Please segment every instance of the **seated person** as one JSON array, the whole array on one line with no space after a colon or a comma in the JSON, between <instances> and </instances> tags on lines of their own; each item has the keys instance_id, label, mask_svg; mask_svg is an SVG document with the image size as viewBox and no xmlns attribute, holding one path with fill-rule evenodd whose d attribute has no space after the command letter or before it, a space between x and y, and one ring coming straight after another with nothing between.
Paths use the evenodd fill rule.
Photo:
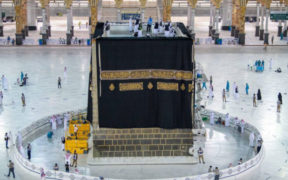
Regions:
<instances>
[{"instance_id":1,"label":"seated person","mask_svg":"<svg viewBox=\"0 0 288 180\"><path fill-rule=\"evenodd\" d=\"M159 25L157 21L154 26L153 33L156 34L159 32Z\"/></svg>"},{"instance_id":2,"label":"seated person","mask_svg":"<svg viewBox=\"0 0 288 180\"><path fill-rule=\"evenodd\" d=\"M216 124L221 124L222 119L220 118L222 117L219 117L216 122Z\"/></svg>"},{"instance_id":3,"label":"seated person","mask_svg":"<svg viewBox=\"0 0 288 180\"><path fill-rule=\"evenodd\" d=\"M274 71L280 73L282 72L280 67L276 69L278 70Z\"/></svg>"},{"instance_id":4,"label":"seated person","mask_svg":"<svg viewBox=\"0 0 288 180\"><path fill-rule=\"evenodd\" d=\"M23 79L22 85L21 83L20 86L25 86L27 83L28 76L27 73L26 73Z\"/></svg>"}]
</instances>

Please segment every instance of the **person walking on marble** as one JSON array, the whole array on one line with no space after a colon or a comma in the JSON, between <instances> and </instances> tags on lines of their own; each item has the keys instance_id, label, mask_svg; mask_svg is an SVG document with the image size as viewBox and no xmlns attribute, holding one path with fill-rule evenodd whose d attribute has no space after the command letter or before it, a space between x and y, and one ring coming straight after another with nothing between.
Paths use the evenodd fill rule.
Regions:
<instances>
[{"instance_id":1,"label":"person walking on marble","mask_svg":"<svg viewBox=\"0 0 288 180\"><path fill-rule=\"evenodd\" d=\"M218 167L215 167L214 174L215 172L215 175L214 180L219 180L220 176L220 173Z\"/></svg>"},{"instance_id":2,"label":"person walking on marble","mask_svg":"<svg viewBox=\"0 0 288 180\"><path fill-rule=\"evenodd\" d=\"M9 131L9 137L11 144L11 145L15 145L14 142L13 136L11 131Z\"/></svg>"},{"instance_id":3,"label":"person walking on marble","mask_svg":"<svg viewBox=\"0 0 288 180\"><path fill-rule=\"evenodd\" d=\"M210 117L210 124L213 125L214 125L214 112L211 112Z\"/></svg>"},{"instance_id":4,"label":"person walking on marble","mask_svg":"<svg viewBox=\"0 0 288 180\"><path fill-rule=\"evenodd\" d=\"M254 92L253 97L253 107L257 107L256 102L256 94Z\"/></svg>"},{"instance_id":5,"label":"person walking on marble","mask_svg":"<svg viewBox=\"0 0 288 180\"><path fill-rule=\"evenodd\" d=\"M228 80L227 79L226 86L226 92L229 92L230 86L230 84Z\"/></svg>"},{"instance_id":6,"label":"person walking on marble","mask_svg":"<svg viewBox=\"0 0 288 180\"><path fill-rule=\"evenodd\" d=\"M204 157L204 152L201 147L198 149L198 155L199 163L201 163L201 160L203 164L205 164Z\"/></svg>"},{"instance_id":7,"label":"person walking on marble","mask_svg":"<svg viewBox=\"0 0 288 180\"><path fill-rule=\"evenodd\" d=\"M245 92L246 90L246 95L250 94L249 93L249 87L248 83L246 83Z\"/></svg>"},{"instance_id":8,"label":"person walking on marble","mask_svg":"<svg viewBox=\"0 0 288 180\"><path fill-rule=\"evenodd\" d=\"M280 114L281 104L279 98L277 101L277 112L279 112Z\"/></svg>"},{"instance_id":9,"label":"person walking on marble","mask_svg":"<svg viewBox=\"0 0 288 180\"><path fill-rule=\"evenodd\" d=\"M27 148L27 155L29 162L31 159L31 152L32 148L30 143L28 143Z\"/></svg>"},{"instance_id":10,"label":"person walking on marble","mask_svg":"<svg viewBox=\"0 0 288 180\"><path fill-rule=\"evenodd\" d=\"M226 102L226 94L225 89L223 89L222 94L222 98L223 102Z\"/></svg>"},{"instance_id":11,"label":"person walking on marble","mask_svg":"<svg viewBox=\"0 0 288 180\"><path fill-rule=\"evenodd\" d=\"M24 93L23 92L21 96L22 104L23 107L26 106L25 97Z\"/></svg>"},{"instance_id":12,"label":"person walking on marble","mask_svg":"<svg viewBox=\"0 0 288 180\"><path fill-rule=\"evenodd\" d=\"M12 173L13 177L14 178L15 178L14 167L14 163L10 160L9 159L9 164L8 165L9 171L7 177L10 177L10 173Z\"/></svg>"},{"instance_id":13,"label":"person walking on marble","mask_svg":"<svg viewBox=\"0 0 288 180\"><path fill-rule=\"evenodd\" d=\"M9 149L8 145L9 141L9 137L7 132L6 131L4 139L5 141L6 149Z\"/></svg>"},{"instance_id":14,"label":"person walking on marble","mask_svg":"<svg viewBox=\"0 0 288 180\"><path fill-rule=\"evenodd\" d=\"M21 70L20 78L21 82L23 82L24 76L24 74Z\"/></svg>"},{"instance_id":15,"label":"person walking on marble","mask_svg":"<svg viewBox=\"0 0 288 180\"><path fill-rule=\"evenodd\" d=\"M64 70L64 74L63 72L64 80L67 78L67 67L65 65Z\"/></svg>"},{"instance_id":16,"label":"person walking on marble","mask_svg":"<svg viewBox=\"0 0 288 180\"><path fill-rule=\"evenodd\" d=\"M61 77L58 77L58 89L61 88L62 88L61 85Z\"/></svg>"},{"instance_id":17,"label":"person walking on marble","mask_svg":"<svg viewBox=\"0 0 288 180\"><path fill-rule=\"evenodd\" d=\"M225 125L226 127L230 126L230 117L228 112L225 116Z\"/></svg>"},{"instance_id":18,"label":"person walking on marble","mask_svg":"<svg viewBox=\"0 0 288 180\"><path fill-rule=\"evenodd\" d=\"M272 59L273 58L270 58L269 63L269 68L271 71L272 67L272 62L273 64Z\"/></svg>"},{"instance_id":19,"label":"person walking on marble","mask_svg":"<svg viewBox=\"0 0 288 180\"><path fill-rule=\"evenodd\" d=\"M282 95L279 91L278 96L278 101L279 99L281 106L282 104ZM1 98L1 97L0 96L0 98ZM1 103L1 102L0 101L0 103Z\"/></svg>"},{"instance_id":20,"label":"person walking on marble","mask_svg":"<svg viewBox=\"0 0 288 180\"><path fill-rule=\"evenodd\" d=\"M75 149L74 152L72 159L73 157L72 161L73 159L71 166L72 168L75 164L75 169L77 166L78 155Z\"/></svg>"},{"instance_id":21,"label":"person walking on marble","mask_svg":"<svg viewBox=\"0 0 288 180\"><path fill-rule=\"evenodd\" d=\"M210 81L209 79L210 85L212 85L213 81L212 75L210 75Z\"/></svg>"},{"instance_id":22,"label":"person walking on marble","mask_svg":"<svg viewBox=\"0 0 288 180\"><path fill-rule=\"evenodd\" d=\"M0 106L2 106L3 102L3 93L0 89Z\"/></svg>"},{"instance_id":23,"label":"person walking on marble","mask_svg":"<svg viewBox=\"0 0 288 180\"><path fill-rule=\"evenodd\" d=\"M260 89L258 89L257 96L257 100L260 101L262 100L262 97Z\"/></svg>"},{"instance_id":24,"label":"person walking on marble","mask_svg":"<svg viewBox=\"0 0 288 180\"><path fill-rule=\"evenodd\" d=\"M61 137L62 150L65 151L65 141L66 141L64 136Z\"/></svg>"},{"instance_id":25,"label":"person walking on marble","mask_svg":"<svg viewBox=\"0 0 288 180\"><path fill-rule=\"evenodd\" d=\"M202 83L202 89L204 89L204 87L207 91L206 81L203 80Z\"/></svg>"}]
</instances>

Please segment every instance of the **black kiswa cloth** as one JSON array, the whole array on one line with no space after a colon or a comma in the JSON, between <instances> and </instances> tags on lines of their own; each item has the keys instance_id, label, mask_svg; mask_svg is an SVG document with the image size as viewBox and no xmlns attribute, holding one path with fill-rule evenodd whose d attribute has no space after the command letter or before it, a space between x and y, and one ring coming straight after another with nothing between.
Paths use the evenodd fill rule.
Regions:
<instances>
[{"instance_id":1,"label":"black kiswa cloth","mask_svg":"<svg viewBox=\"0 0 288 180\"><path fill-rule=\"evenodd\" d=\"M100 76L102 72L122 72L143 70L147 71L160 70L167 71L192 72L193 68L192 61L192 40L187 38L173 38L169 39L163 38L152 39L146 38L101 38L97 40L97 56L98 82L99 126L111 128L138 128L157 127L170 129L179 128L192 128L191 99L192 93L188 87L192 85L192 80L186 80L174 78L153 77L137 78L123 77L118 79L114 77L106 79ZM125 89L127 83L135 83L142 86L135 86L138 90ZM167 84L173 85L172 89L165 89ZM160 84L164 85L162 90ZM122 87L123 83L125 87Z\"/></svg>"}]
</instances>

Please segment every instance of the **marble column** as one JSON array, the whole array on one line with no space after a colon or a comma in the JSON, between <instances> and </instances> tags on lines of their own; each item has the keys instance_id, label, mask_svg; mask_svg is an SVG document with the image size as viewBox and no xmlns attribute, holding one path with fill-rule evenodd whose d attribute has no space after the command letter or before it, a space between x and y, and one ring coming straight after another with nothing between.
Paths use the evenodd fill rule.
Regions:
<instances>
[{"instance_id":1,"label":"marble column","mask_svg":"<svg viewBox=\"0 0 288 180\"><path fill-rule=\"evenodd\" d=\"M141 8L141 21L144 22L145 22L145 8Z\"/></svg>"},{"instance_id":2,"label":"marble column","mask_svg":"<svg viewBox=\"0 0 288 180\"><path fill-rule=\"evenodd\" d=\"M163 20L163 19L161 11L163 11L163 7L162 0L157 0L157 8L156 6L157 12L157 18L159 23L161 20Z\"/></svg>"},{"instance_id":3,"label":"marble column","mask_svg":"<svg viewBox=\"0 0 288 180\"><path fill-rule=\"evenodd\" d=\"M222 25L221 29L223 30L227 30L228 31L232 25L232 0L224 0L222 6L223 6L222 19Z\"/></svg>"},{"instance_id":4,"label":"marble column","mask_svg":"<svg viewBox=\"0 0 288 180\"><path fill-rule=\"evenodd\" d=\"M46 6L46 28L47 34L50 38L51 36L51 31L50 16L50 7L48 3Z\"/></svg>"},{"instance_id":5,"label":"marble column","mask_svg":"<svg viewBox=\"0 0 288 180\"><path fill-rule=\"evenodd\" d=\"M48 36L47 31L47 26L46 22L47 24L46 20L47 22L46 15L46 8L42 8L42 15L43 23L41 31L42 37L43 46L44 45L48 44L47 43Z\"/></svg>"},{"instance_id":6,"label":"marble column","mask_svg":"<svg viewBox=\"0 0 288 180\"><path fill-rule=\"evenodd\" d=\"M212 34L213 22L213 5L211 1L210 2L210 14L209 29L209 36L213 35Z\"/></svg>"},{"instance_id":7,"label":"marble column","mask_svg":"<svg viewBox=\"0 0 288 180\"><path fill-rule=\"evenodd\" d=\"M285 37L287 37L287 20L284 20L284 24L283 35ZM286 5L285 8L286 13L288 13L288 5Z\"/></svg>"},{"instance_id":8,"label":"marble column","mask_svg":"<svg viewBox=\"0 0 288 180\"><path fill-rule=\"evenodd\" d=\"M191 26L190 27L191 31L191 35L194 40L195 38L195 8L191 8L191 24L190 22Z\"/></svg>"},{"instance_id":9,"label":"marble column","mask_svg":"<svg viewBox=\"0 0 288 180\"><path fill-rule=\"evenodd\" d=\"M190 27L191 25L191 8L188 4L187 9L187 26Z\"/></svg>"},{"instance_id":10,"label":"marble column","mask_svg":"<svg viewBox=\"0 0 288 180\"><path fill-rule=\"evenodd\" d=\"M99 22L102 17L102 0L98 0L98 7L97 16Z\"/></svg>"},{"instance_id":11,"label":"marble column","mask_svg":"<svg viewBox=\"0 0 288 180\"><path fill-rule=\"evenodd\" d=\"M259 18L260 14L260 2L257 2L257 15L256 19L257 17L256 23L255 36L258 37L259 37L260 32L258 31L260 31L259 20L260 16Z\"/></svg>"},{"instance_id":12,"label":"marble column","mask_svg":"<svg viewBox=\"0 0 288 180\"><path fill-rule=\"evenodd\" d=\"M268 8L266 8L266 17L265 24L264 39L264 44L269 44L269 34L268 27L269 15L270 13Z\"/></svg>"},{"instance_id":13,"label":"marble column","mask_svg":"<svg viewBox=\"0 0 288 180\"><path fill-rule=\"evenodd\" d=\"M283 28L282 23L282 21L281 20L277 20L279 21L278 24L278 30L277 35L279 38L282 32L282 26ZM280 12L282 12L282 7L283 3L284 2L280 1Z\"/></svg>"},{"instance_id":14,"label":"marble column","mask_svg":"<svg viewBox=\"0 0 288 180\"><path fill-rule=\"evenodd\" d=\"M214 35L216 30L216 10L215 6L213 6L212 13L213 14L212 21L212 28L211 33L212 39L214 39Z\"/></svg>"},{"instance_id":15,"label":"marble column","mask_svg":"<svg viewBox=\"0 0 288 180\"><path fill-rule=\"evenodd\" d=\"M261 10L261 22L260 31L259 38L260 40L264 40L264 11L265 7L266 6L262 5Z\"/></svg>"},{"instance_id":16,"label":"marble column","mask_svg":"<svg viewBox=\"0 0 288 180\"><path fill-rule=\"evenodd\" d=\"M36 17L36 5L35 0L27 0L27 25L29 30L37 30Z\"/></svg>"},{"instance_id":17,"label":"marble column","mask_svg":"<svg viewBox=\"0 0 288 180\"><path fill-rule=\"evenodd\" d=\"M3 32L4 29L3 28L2 15L2 3L0 0L0 37L3 37L4 33Z\"/></svg>"},{"instance_id":18,"label":"marble column","mask_svg":"<svg viewBox=\"0 0 288 180\"><path fill-rule=\"evenodd\" d=\"M215 24L215 35L214 33L215 40L219 39L219 17L220 9L218 8L216 8L215 19L216 23Z\"/></svg>"},{"instance_id":19,"label":"marble column","mask_svg":"<svg viewBox=\"0 0 288 180\"><path fill-rule=\"evenodd\" d=\"M117 22L120 22L121 20L121 9L119 8L117 8Z\"/></svg>"},{"instance_id":20,"label":"marble column","mask_svg":"<svg viewBox=\"0 0 288 180\"><path fill-rule=\"evenodd\" d=\"M70 8L66 8L67 20L67 26L66 39L66 43L67 45L71 45L72 33L72 23L71 10L71 6Z\"/></svg>"}]
</instances>

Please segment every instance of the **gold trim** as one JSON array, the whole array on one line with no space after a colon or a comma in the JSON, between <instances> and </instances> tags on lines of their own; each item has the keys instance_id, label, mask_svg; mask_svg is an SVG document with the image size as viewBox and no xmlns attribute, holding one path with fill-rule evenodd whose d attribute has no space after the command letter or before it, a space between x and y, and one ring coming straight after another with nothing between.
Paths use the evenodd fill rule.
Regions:
<instances>
[{"instance_id":1,"label":"gold trim","mask_svg":"<svg viewBox=\"0 0 288 180\"><path fill-rule=\"evenodd\" d=\"M115 71L101 71L100 76L101 80L120 80L139 79L165 79L182 80L189 81L193 80L193 75L192 71L187 71L169 70L146 69L142 70L133 70Z\"/></svg>"},{"instance_id":2,"label":"gold trim","mask_svg":"<svg viewBox=\"0 0 288 180\"><path fill-rule=\"evenodd\" d=\"M115 86L112 82L109 87L110 92L111 91L114 91L115 90Z\"/></svg>"},{"instance_id":3,"label":"gold trim","mask_svg":"<svg viewBox=\"0 0 288 180\"><path fill-rule=\"evenodd\" d=\"M162 90L173 91L177 91L179 90L179 86L178 83L171 83L161 82L157 82L157 90Z\"/></svg>"},{"instance_id":4,"label":"gold trim","mask_svg":"<svg viewBox=\"0 0 288 180\"><path fill-rule=\"evenodd\" d=\"M194 84L188 84L188 92L192 92L194 88Z\"/></svg>"},{"instance_id":5,"label":"gold trim","mask_svg":"<svg viewBox=\"0 0 288 180\"><path fill-rule=\"evenodd\" d=\"M119 83L119 90L122 91L132 91L137 90L141 90L145 89L143 87L143 82L137 82L133 83Z\"/></svg>"},{"instance_id":6,"label":"gold trim","mask_svg":"<svg viewBox=\"0 0 288 180\"><path fill-rule=\"evenodd\" d=\"M153 85L150 81L147 86L150 91L153 87Z\"/></svg>"},{"instance_id":7,"label":"gold trim","mask_svg":"<svg viewBox=\"0 0 288 180\"><path fill-rule=\"evenodd\" d=\"M181 88L182 91L186 90L185 89L185 85L186 84L182 83L180 88Z\"/></svg>"}]
</instances>

